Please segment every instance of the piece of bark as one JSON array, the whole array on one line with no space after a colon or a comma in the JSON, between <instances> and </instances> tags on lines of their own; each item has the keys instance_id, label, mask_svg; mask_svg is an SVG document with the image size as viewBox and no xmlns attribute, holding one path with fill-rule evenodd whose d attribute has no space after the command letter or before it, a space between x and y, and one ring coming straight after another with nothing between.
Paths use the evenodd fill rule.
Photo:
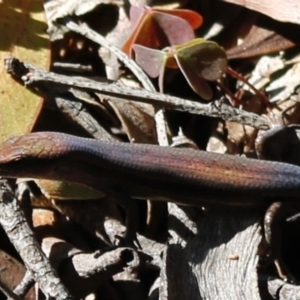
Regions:
<instances>
[{"instance_id":1,"label":"piece of bark","mask_svg":"<svg viewBox=\"0 0 300 300\"><path fill-rule=\"evenodd\" d=\"M283 281L284 280L277 279L273 279L265 278L267 282L268 288L268 290L272 297L272 299L283 300L285 300L300 299L300 286L298 285L293 285Z\"/></svg>"},{"instance_id":2,"label":"piece of bark","mask_svg":"<svg viewBox=\"0 0 300 300\"><path fill-rule=\"evenodd\" d=\"M160 300L193 299L260 299L260 292L258 287L257 266L259 257L257 253L262 237L260 231L259 221L262 215L256 212L234 211L212 211L205 217L198 220L197 224L200 231L195 237L188 241L186 247L182 248L178 245L171 245L165 253L165 263L161 275Z\"/></svg>"}]
</instances>

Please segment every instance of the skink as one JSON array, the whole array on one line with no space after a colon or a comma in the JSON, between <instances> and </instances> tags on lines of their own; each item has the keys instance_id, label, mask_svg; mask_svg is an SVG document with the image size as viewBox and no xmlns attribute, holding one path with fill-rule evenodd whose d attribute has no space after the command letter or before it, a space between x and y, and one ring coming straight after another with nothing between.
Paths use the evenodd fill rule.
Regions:
<instances>
[{"instance_id":1,"label":"skink","mask_svg":"<svg viewBox=\"0 0 300 300\"><path fill-rule=\"evenodd\" d=\"M137 215L133 204L127 201L131 197L174 202L187 205L197 205L221 208L230 208L245 207L249 208L266 207L274 201L294 200L299 201L300 189L300 167L285 163L257 160L181 148L167 148L151 145L108 142L78 137L60 133L48 132L39 132L9 139L0 146L0 176L16 178L33 178L59 180L79 183L111 195L124 207L127 213L127 229L124 240L132 244L133 240L139 245L135 235ZM277 234L273 229L273 217L276 213L273 206L266 214L265 221L265 229L266 239L270 244L271 250L278 272L282 278L287 277L288 272L280 257Z\"/></svg>"},{"instance_id":2,"label":"skink","mask_svg":"<svg viewBox=\"0 0 300 300\"><path fill-rule=\"evenodd\" d=\"M76 182L107 193L120 193L135 198L170 201L187 205L198 205L224 207L256 207L269 205L271 198L297 198L300 194L300 167L284 163L264 161L180 148L167 148L151 145L108 142L78 137L60 133L48 132L40 132L11 138L3 143L0 148L0 176L50 179Z\"/></svg>"}]
</instances>

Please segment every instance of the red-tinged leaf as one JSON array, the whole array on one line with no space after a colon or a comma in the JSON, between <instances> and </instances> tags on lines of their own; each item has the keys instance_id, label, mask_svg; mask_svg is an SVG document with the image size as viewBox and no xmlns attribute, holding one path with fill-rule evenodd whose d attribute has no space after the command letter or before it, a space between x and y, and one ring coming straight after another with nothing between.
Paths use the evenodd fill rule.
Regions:
<instances>
[{"instance_id":1,"label":"red-tinged leaf","mask_svg":"<svg viewBox=\"0 0 300 300\"><path fill-rule=\"evenodd\" d=\"M159 76L161 72L161 69L164 68L166 54L162 51L145 47L144 46L135 44L133 48L135 52L135 59L136 61L141 67L150 77L154 78Z\"/></svg>"},{"instance_id":2,"label":"red-tinged leaf","mask_svg":"<svg viewBox=\"0 0 300 300\"><path fill-rule=\"evenodd\" d=\"M156 49L159 47L159 43L157 37L156 30L155 30L151 16L143 13L143 14L136 24L136 25L131 34L124 44L122 48L122 49L127 55L132 56L132 48L133 44L138 44L146 46Z\"/></svg>"},{"instance_id":3,"label":"red-tinged leaf","mask_svg":"<svg viewBox=\"0 0 300 300\"><path fill-rule=\"evenodd\" d=\"M159 8L155 8L155 11L159 12L164 13L170 14L180 18L183 19L188 22L193 29L196 29L202 25L203 21L203 20L202 16L195 12L190 10L182 9L173 9L171 10Z\"/></svg>"},{"instance_id":4,"label":"red-tinged leaf","mask_svg":"<svg viewBox=\"0 0 300 300\"><path fill-rule=\"evenodd\" d=\"M133 48L135 52L135 57L136 61L147 74L152 78L159 77L159 82L158 80L159 87L159 91L163 93L163 82L165 70L166 67L178 69L178 65L175 59L171 48L166 48L163 50L159 50L148 48L140 45L134 44Z\"/></svg>"},{"instance_id":5,"label":"red-tinged leaf","mask_svg":"<svg viewBox=\"0 0 300 300\"><path fill-rule=\"evenodd\" d=\"M144 15L145 8L141 7L131 6L129 14L130 16L130 21L132 26L134 27L144 16L143 13Z\"/></svg>"},{"instance_id":6,"label":"red-tinged leaf","mask_svg":"<svg viewBox=\"0 0 300 300\"><path fill-rule=\"evenodd\" d=\"M149 48L160 49L170 46L184 43L194 38L193 28L196 28L202 24L202 17L194 12L186 10L176 10L158 9L149 7L139 8L132 6L130 10L130 18L135 26L132 33L123 45L122 50L129 55L132 56L132 44L139 44Z\"/></svg>"},{"instance_id":7,"label":"red-tinged leaf","mask_svg":"<svg viewBox=\"0 0 300 300\"><path fill-rule=\"evenodd\" d=\"M192 28L187 21L176 16L171 15L166 13L154 12L152 17L155 22L158 26L156 33L158 38L159 45L157 46L160 48L164 48L170 45L177 45L185 43L195 38L194 32Z\"/></svg>"}]
</instances>

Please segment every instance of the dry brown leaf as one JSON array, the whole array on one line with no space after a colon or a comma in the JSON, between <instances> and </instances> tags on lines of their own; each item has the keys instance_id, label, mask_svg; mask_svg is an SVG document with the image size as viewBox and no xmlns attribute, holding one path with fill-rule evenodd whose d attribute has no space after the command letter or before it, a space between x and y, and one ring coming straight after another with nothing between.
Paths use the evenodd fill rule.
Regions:
<instances>
[{"instance_id":1,"label":"dry brown leaf","mask_svg":"<svg viewBox=\"0 0 300 300\"><path fill-rule=\"evenodd\" d=\"M300 24L300 4L299 0L272 0L274 1L264 0L222 0L227 2L232 3L246 7L246 8L254 10L259 12L279 21Z\"/></svg>"},{"instance_id":2,"label":"dry brown leaf","mask_svg":"<svg viewBox=\"0 0 300 300\"><path fill-rule=\"evenodd\" d=\"M1 269L0 276L1 283L5 285L7 288L12 289L16 287L20 282L24 276L26 271L25 267L22 264L9 254L5 252L2 250L0 250ZM32 288L23 299L26 300L33 300L35 299L34 294L34 289ZM4 296L1 294L2 300Z\"/></svg>"},{"instance_id":3,"label":"dry brown leaf","mask_svg":"<svg viewBox=\"0 0 300 300\"><path fill-rule=\"evenodd\" d=\"M1 34L0 45L0 62L1 66L0 87L1 98L0 99L0 143L12 135L18 135L30 132L39 114L43 102L38 97L11 78L11 76L6 74L3 63L4 58L10 55L14 55L23 61L29 61L47 70L50 58L49 47L49 40L46 32L47 28L44 18L43 4L41 0L37 0L21 1L13 0L11 1L4 1L0 3L0 30Z\"/></svg>"},{"instance_id":4,"label":"dry brown leaf","mask_svg":"<svg viewBox=\"0 0 300 300\"><path fill-rule=\"evenodd\" d=\"M294 46L296 44L273 31L263 28L254 25L244 40L243 43L226 51L228 59L232 59L245 58L255 56L259 56L280 51L287 49Z\"/></svg>"}]
</instances>

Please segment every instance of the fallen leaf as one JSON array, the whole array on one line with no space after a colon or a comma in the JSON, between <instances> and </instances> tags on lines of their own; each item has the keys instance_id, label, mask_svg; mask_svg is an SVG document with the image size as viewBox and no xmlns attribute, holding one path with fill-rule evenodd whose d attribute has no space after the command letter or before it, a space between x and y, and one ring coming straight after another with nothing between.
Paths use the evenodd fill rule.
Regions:
<instances>
[{"instance_id":1,"label":"fallen leaf","mask_svg":"<svg viewBox=\"0 0 300 300\"><path fill-rule=\"evenodd\" d=\"M21 281L25 274L26 270L25 266L8 253L7 253L2 250L0 250L1 269L0 276L1 283L10 289L14 289ZM32 300L36 299L34 295L34 288L31 288L29 292L27 293L25 297L22 297L22 299L27 300Z\"/></svg>"},{"instance_id":2,"label":"fallen leaf","mask_svg":"<svg viewBox=\"0 0 300 300\"><path fill-rule=\"evenodd\" d=\"M280 51L287 49L294 46L296 44L273 31L267 29L256 26L253 26L248 34L244 40L242 44L236 46L226 51L228 59L235 59L251 57L256 56L263 55Z\"/></svg>"},{"instance_id":3,"label":"fallen leaf","mask_svg":"<svg viewBox=\"0 0 300 300\"><path fill-rule=\"evenodd\" d=\"M232 3L243 6L249 9L255 10L272 18L282 22L289 22L293 23L300 24L300 4L299 0L272 0L274 1L262 0L259 1L255 0L222 0L227 2Z\"/></svg>"},{"instance_id":4,"label":"fallen leaf","mask_svg":"<svg viewBox=\"0 0 300 300\"><path fill-rule=\"evenodd\" d=\"M0 29L1 33L0 48L1 73L0 80L0 91L1 95L0 102L1 107L0 114L0 143L12 135L18 135L30 132L38 116L42 106L42 102L40 98L12 79L11 76L7 75L4 69L3 61L5 57L12 55L16 56L23 61L28 61L42 68L48 68L50 58L48 37L46 33L47 26L44 20L43 2L34 0L28 1L19 1L14 0L10 1L4 1L0 3Z\"/></svg>"}]
</instances>

